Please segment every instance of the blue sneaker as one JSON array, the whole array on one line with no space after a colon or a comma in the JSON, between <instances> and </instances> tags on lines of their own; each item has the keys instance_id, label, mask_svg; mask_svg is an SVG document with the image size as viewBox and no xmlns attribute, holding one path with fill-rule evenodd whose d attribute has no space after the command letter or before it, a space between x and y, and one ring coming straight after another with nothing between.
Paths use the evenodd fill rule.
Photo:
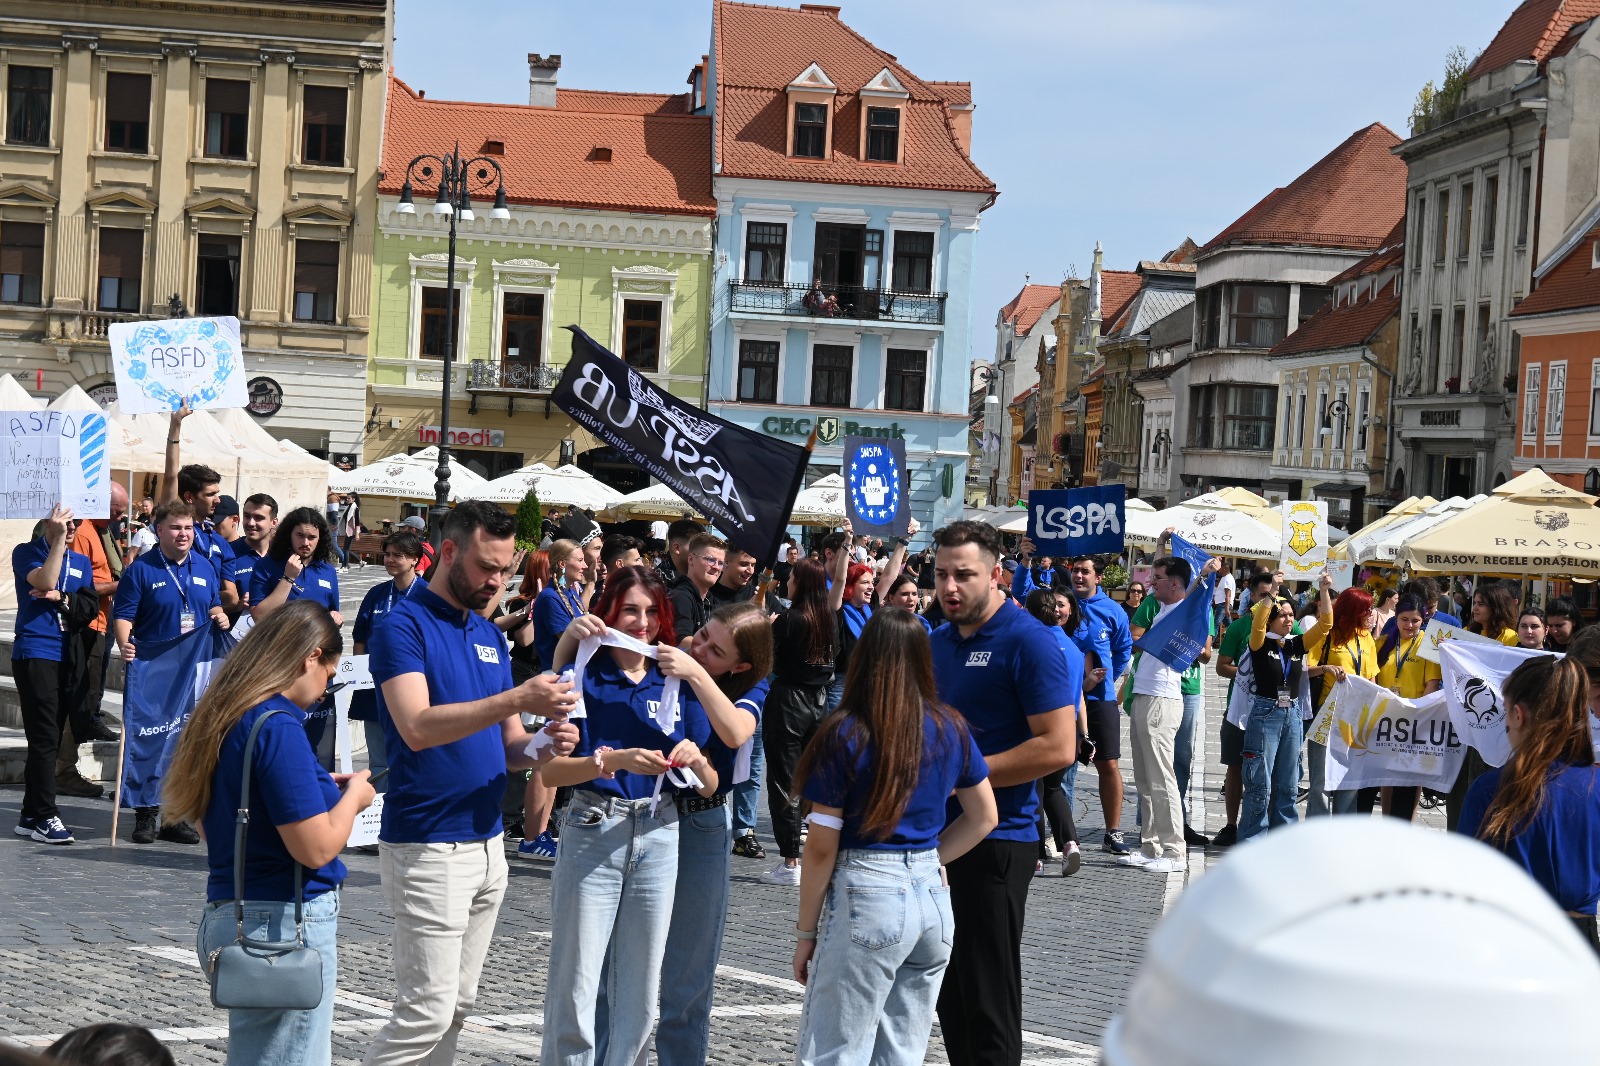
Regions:
<instances>
[{"instance_id":1,"label":"blue sneaker","mask_svg":"<svg viewBox=\"0 0 1600 1066\"><path fill-rule=\"evenodd\" d=\"M557 847L554 839L547 830L534 839L526 839L518 844L518 855L523 858L533 860L555 861L557 854Z\"/></svg>"},{"instance_id":2,"label":"blue sneaker","mask_svg":"<svg viewBox=\"0 0 1600 1066\"><path fill-rule=\"evenodd\" d=\"M15 836L26 837L31 838L35 832L38 825L38 819L21 817L14 829Z\"/></svg>"},{"instance_id":3,"label":"blue sneaker","mask_svg":"<svg viewBox=\"0 0 1600 1066\"><path fill-rule=\"evenodd\" d=\"M74 837L59 817L52 816L48 818L38 820L31 834L31 839L36 842L59 845L69 845L75 843Z\"/></svg>"}]
</instances>

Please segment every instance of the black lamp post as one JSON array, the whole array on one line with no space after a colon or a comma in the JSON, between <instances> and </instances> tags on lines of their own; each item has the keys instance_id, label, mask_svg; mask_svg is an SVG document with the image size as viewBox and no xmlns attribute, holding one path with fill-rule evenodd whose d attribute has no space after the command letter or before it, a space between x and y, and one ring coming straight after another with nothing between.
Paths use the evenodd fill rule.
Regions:
<instances>
[{"instance_id":1,"label":"black lamp post","mask_svg":"<svg viewBox=\"0 0 1600 1066\"><path fill-rule=\"evenodd\" d=\"M491 219L510 219L501 167L497 161L484 157L462 158L458 141L454 150L443 155L419 155L408 164L397 210L400 214L414 214L416 210L413 200L413 174L423 186L437 180L437 193L432 213L448 217L448 246L445 338L443 356L440 423L434 504L430 511L429 536L435 548L440 546L442 523L447 513L450 484L449 450L450 410L456 330L455 272L458 221L474 221L470 195L474 188L486 192L492 183L496 189Z\"/></svg>"}]
</instances>

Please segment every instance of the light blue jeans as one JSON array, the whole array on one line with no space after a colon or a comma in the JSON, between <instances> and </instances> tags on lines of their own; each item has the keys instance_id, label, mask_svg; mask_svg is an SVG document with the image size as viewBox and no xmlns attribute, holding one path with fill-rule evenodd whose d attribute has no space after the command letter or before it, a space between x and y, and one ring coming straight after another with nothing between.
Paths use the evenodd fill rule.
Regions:
<instances>
[{"instance_id":1,"label":"light blue jeans","mask_svg":"<svg viewBox=\"0 0 1600 1066\"><path fill-rule=\"evenodd\" d=\"M753 737L749 780L733 786L731 796L733 834L738 837L756 828L759 801L764 781L765 752L761 728L759 722Z\"/></svg>"},{"instance_id":2,"label":"light blue jeans","mask_svg":"<svg viewBox=\"0 0 1600 1066\"><path fill-rule=\"evenodd\" d=\"M661 1066L703 1066L707 1059L715 970L719 961L729 897L732 835L727 806L678 815L679 846L676 887L664 958L671 960L671 978L662 984L659 1001L660 1014L655 1036L656 1061ZM608 956L596 1009L596 1061L604 1061L608 1052L609 1004L606 997L615 948Z\"/></svg>"},{"instance_id":3,"label":"light blue jeans","mask_svg":"<svg viewBox=\"0 0 1600 1066\"><path fill-rule=\"evenodd\" d=\"M839 854L824 906L798 1033L797 1062L806 1066L922 1064L925 1056L942 979L950 958L954 927L948 887L943 886L937 851L907 852L847 849Z\"/></svg>"},{"instance_id":4,"label":"light blue jeans","mask_svg":"<svg viewBox=\"0 0 1600 1066\"><path fill-rule=\"evenodd\" d=\"M362 722L368 757L368 767L372 777L377 777L380 771L386 770L389 766L383 729L380 721L368 720ZM389 781L385 778L373 784L377 793L385 793Z\"/></svg>"},{"instance_id":5,"label":"light blue jeans","mask_svg":"<svg viewBox=\"0 0 1600 1066\"><path fill-rule=\"evenodd\" d=\"M1174 749L1175 776L1185 823L1187 825L1190 811L1188 798L1197 725L1203 709L1204 696L1203 692L1182 695L1184 711Z\"/></svg>"},{"instance_id":6,"label":"light blue jeans","mask_svg":"<svg viewBox=\"0 0 1600 1066\"><path fill-rule=\"evenodd\" d=\"M837 709L842 702L845 686L846 674L837 672L827 688L826 711L830 713Z\"/></svg>"},{"instance_id":7,"label":"light blue jeans","mask_svg":"<svg viewBox=\"0 0 1600 1066\"><path fill-rule=\"evenodd\" d=\"M329 1066L337 973L336 938L339 910L339 891L333 890L308 901L303 908L304 943L321 954L324 993L319 1007L308 1011L249 1009L229 1009L228 1066ZM244 901L244 936L262 941L287 942L295 939L294 904L290 901ZM238 930L232 900L207 903L197 933L197 953L204 971L211 952L235 942Z\"/></svg>"},{"instance_id":8,"label":"light blue jeans","mask_svg":"<svg viewBox=\"0 0 1600 1066\"><path fill-rule=\"evenodd\" d=\"M1269 826L1275 827L1298 820L1296 805L1299 780L1299 754L1302 738L1301 704L1296 700L1287 708L1279 707L1275 698L1255 696L1252 700L1250 715L1245 731L1242 765L1243 794L1238 832L1241 841L1265 832Z\"/></svg>"},{"instance_id":9,"label":"light blue jeans","mask_svg":"<svg viewBox=\"0 0 1600 1066\"><path fill-rule=\"evenodd\" d=\"M677 811L670 797L663 797L654 816L649 813L650 800L619 800L581 788L561 815L561 830L552 882L552 940L547 983L541 1059L543 1066L588 1066L596 1061L596 1001L608 952L614 942L619 950L606 974L607 1021L606 1064L631 1064L645 1051L657 1018L662 964L673 908L678 864L679 834Z\"/></svg>"}]
</instances>

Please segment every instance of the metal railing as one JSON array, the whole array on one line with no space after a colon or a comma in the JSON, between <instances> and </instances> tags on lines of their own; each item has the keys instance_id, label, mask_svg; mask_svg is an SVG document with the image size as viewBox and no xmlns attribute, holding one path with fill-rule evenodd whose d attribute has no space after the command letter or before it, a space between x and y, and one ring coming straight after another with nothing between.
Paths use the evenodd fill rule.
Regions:
<instances>
[{"instance_id":1,"label":"metal railing","mask_svg":"<svg viewBox=\"0 0 1600 1066\"><path fill-rule=\"evenodd\" d=\"M472 360L466 388L470 391L549 393L561 376L561 368L515 361L493 362L482 360Z\"/></svg>"},{"instance_id":2,"label":"metal railing","mask_svg":"<svg viewBox=\"0 0 1600 1066\"><path fill-rule=\"evenodd\" d=\"M876 320L927 325L943 325L947 293L912 293L858 286L835 285L816 288L801 284L768 283L733 280L730 284L730 307L732 311L775 315L846 319L862 321Z\"/></svg>"}]
</instances>

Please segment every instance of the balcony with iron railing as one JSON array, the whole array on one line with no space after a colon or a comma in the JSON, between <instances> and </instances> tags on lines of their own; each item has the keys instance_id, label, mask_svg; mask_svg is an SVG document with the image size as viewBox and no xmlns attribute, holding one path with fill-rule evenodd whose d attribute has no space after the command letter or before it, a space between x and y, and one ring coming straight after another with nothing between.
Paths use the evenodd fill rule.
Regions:
<instances>
[{"instance_id":1,"label":"balcony with iron railing","mask_svg":"<svg viewBox=\"0 0 1600 1066\"><path fill-rule=\"evenodd\" d=\"M508 413L512 412L516 398L547 398L560 378L564 368L519 361L505 361L471 360L465 387L471 397L472 411L476 413L479 397L484 395L503 396L507 399Z\"/></svg>"},{"instance_id":2,"label":"balcony with iron railing","mask_svg":"<svg viewBox=\"0 0 1600 1066\"><path fill-rule=\"evenodd\" d=\"M905 324L933 326L943 326L947 293L915 293L848 285L825 286L816 290L806 285L731 280L730 285L730 311L741 313L861 321L884 321Z\"/></svg>"}]
</instances>

